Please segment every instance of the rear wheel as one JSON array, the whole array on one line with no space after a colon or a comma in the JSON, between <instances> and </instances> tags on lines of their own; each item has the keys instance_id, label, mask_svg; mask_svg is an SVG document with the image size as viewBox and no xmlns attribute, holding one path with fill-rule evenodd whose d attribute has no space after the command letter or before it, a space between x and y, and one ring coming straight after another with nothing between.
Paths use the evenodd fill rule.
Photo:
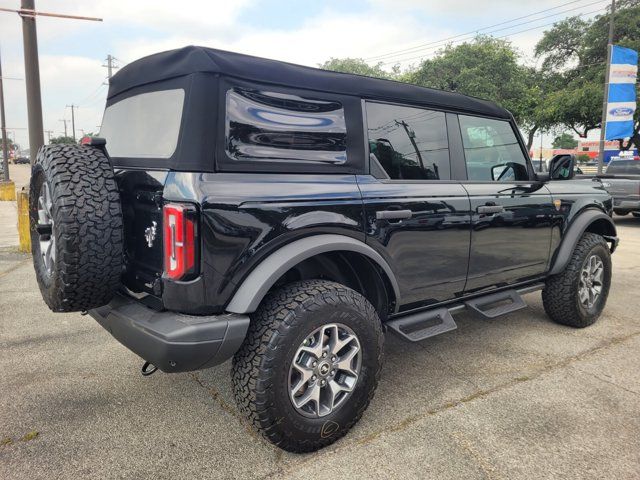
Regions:
<instances>
[{"instance_id":1,"label":"rear wheel","mask_svg":"<svg viewBox=\"0 0 640 480\"><path fill-rule=\"evenodd\" d=\"M244 344L234 357L232 372L235 396L239 407L266 438L283 449L294 452L311 452L330 444L346 434L362 415L374 393L380 373L383 339L381 323L372 305L360 294L340 284L318 280L310 280L291 284L272 294L254 315Z\"/></svg>"},{"instance_id":2,"label":"rear wheel","mask_svg":"<svg viewBox=\"0 0 640 480\"><path fill-rule=\"evenodd\" d=\"M591 233L585 233L578 243L567 266L563 272L548 279L542 293L544 308L549 317L554 321L561 324L579 328L591 325L597 320L605 306L609 291L611 278L611 260L609 248L604 238L599 235Z\"/></svg>"},{"instance_id":3,"label":"rear wheel","mask_svg":"<svg viewBox=\"0 0 640 480\"><path fill-rule=\"evenodd\" d=\"M44 300L53 311L64 312L88 310L108 303L119 286L123 262L122 258L123 238L120 200L113 170L108 159L102 151L93 147L78 145L49 145L39 151L32 173L29 202L32 252L37 281Z\"/></svg>"}]
</instances>

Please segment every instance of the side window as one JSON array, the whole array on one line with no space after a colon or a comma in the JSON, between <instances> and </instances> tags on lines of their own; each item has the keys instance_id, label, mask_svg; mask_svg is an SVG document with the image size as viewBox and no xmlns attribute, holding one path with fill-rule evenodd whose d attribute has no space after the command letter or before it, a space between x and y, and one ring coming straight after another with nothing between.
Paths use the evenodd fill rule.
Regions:
<instances>
[{"instance_id":1,"label":"side window","mask_svg":"<svg viewBox=\"0 0 640 480\"><path fill-rule=\"evenodd\" d=\"M427 180L450 179L449 152L445 113L418 108L367 102L366 110L371 167L372 174L379 178L415 180Z\"/></svg>"},{"instance_id":2,"label":"side window","mask_svg":"<svg viewBox=\"0 0 640 480\"><path fill-rule=\"evenodd\" d=\"M306 98L294 95L235 87L226 92L226 152L231 159L238 161L248 160L253 161L283 162L343 165L347 159L345 113L340 102Z\"/></svg>"},{"instance_id":3,"label":"side window","mask_svg":"<svg viewBox=\"0 0 640 480\"><path fill-rule=\"evenodd\" d=\"M511 122L463 115L459 115L459 119L465 155L468 179L478 181L508 181L529 180L526 158L522 151L510 123Z\"/></svg>"}]
</instances>

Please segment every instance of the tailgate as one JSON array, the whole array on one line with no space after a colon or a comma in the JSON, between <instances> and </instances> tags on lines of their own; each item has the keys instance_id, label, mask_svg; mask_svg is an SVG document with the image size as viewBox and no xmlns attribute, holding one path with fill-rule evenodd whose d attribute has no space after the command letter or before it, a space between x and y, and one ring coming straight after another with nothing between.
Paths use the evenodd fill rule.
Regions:
<instances>
[{"instance_id":1,"label":"tailgate","mask_svg":"<svg viewBox=\"0 0 640 480\"><path fill-rule=\"evenodd\" d=\"M116 172L121 198L124 221L125 269L123 280L126 287L135 292L144 292L159 296L161 292L161 277L163 269L162 230L162 195L167 174L166 172L135 170L120 170Z\"/></svg>"}]
</instances>

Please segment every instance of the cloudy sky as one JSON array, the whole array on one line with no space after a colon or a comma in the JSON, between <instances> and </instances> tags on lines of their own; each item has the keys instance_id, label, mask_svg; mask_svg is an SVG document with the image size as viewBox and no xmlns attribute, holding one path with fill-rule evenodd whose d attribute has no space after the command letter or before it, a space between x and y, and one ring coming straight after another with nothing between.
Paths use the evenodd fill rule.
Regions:
<instances>
[{"instance_id":1,"label":"cloudy sky","mask_svg":"<svg viewBox=\"0 0 640 480\"><path fill-rule=\"evenodd\" d=\"M44 122L45 129L58 137L64 130L63 118L67 120L70 135L70 104L80 105L76 112L76 133L96 131L101 119L107 87L104 83L107 72L103 65L108 54L115 56L121 66L148 54L192 44L208 46L314 66L331 57L358 57L405 65L419 62L420 57L433 55L444 39L464 40L468 32L491 33L496 36L509 38L533 64L532 48L550 23L571 15L600 13L609 2L589 0L539 0L535 2L519 2L511 0L330 0L324 1L264 0L195 0L180 2L173 0L35 0L39 11L101 17L103 23L40 17L37 21ZM7 125L17 143L27 147L27 120L23 62L21 21L17 14L0 12L0 42L4 76L19 79L5 81L5 93ZM0 7L19 8L19 0L0 0Z\"/></svg>"}]
</instances>

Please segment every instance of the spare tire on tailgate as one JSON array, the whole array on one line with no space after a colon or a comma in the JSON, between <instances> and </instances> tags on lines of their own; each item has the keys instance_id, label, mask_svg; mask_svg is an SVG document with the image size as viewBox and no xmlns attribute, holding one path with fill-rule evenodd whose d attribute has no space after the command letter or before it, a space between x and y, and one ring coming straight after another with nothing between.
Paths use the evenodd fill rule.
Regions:
<instances>
[{"instance_id":1,"label":"spare tire on tailgate","mask_svg":"<svg viewBox=\"0 0 640 480\"><path fill-rule=\"evenodd\" d=\"M40 149L31 175L29 207L33 261L39 287L45 301L51 310L58 312L82 311L101 306L109 302L119 287L123 263L123 230L120 198L113 169L108 158L101 149L87 145L48 145Z\"/></svg>"}]
</instances>

